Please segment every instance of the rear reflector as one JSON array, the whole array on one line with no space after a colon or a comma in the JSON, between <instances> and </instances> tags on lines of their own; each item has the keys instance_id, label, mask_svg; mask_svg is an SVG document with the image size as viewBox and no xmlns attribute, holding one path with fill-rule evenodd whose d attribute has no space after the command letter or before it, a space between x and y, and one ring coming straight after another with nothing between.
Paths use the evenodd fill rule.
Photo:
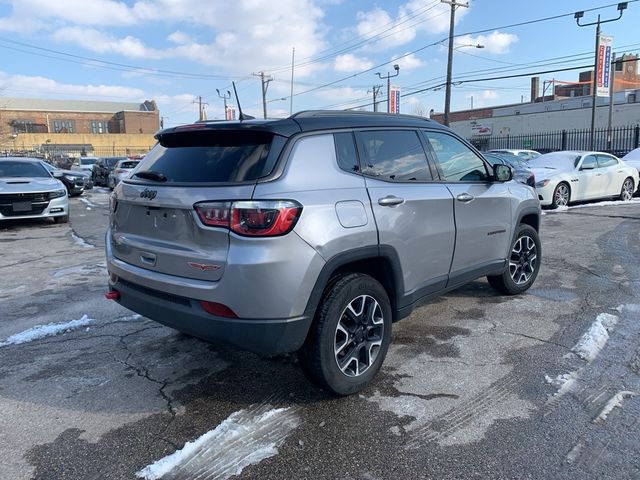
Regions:
<instances>
[{"instance_id":1,"label":"rear reflector","mask_svg":"<svg viewBox=\"0 0 640 480\"><path fill-rule=\"evenodd\" d=\"M193 205L201 221L208 226L228 228L235 233L243 236L262 237L280 236L289 233L295 226L303 208L298 202L287 200L265 200L261 201L211 202L203 202Z\"/></svg>"},{"instance_id":2,"label":"rear reflector","mask_svg":"<svg viewBox=\"0 0 640 480\"><path fill-rule=\"evenodd\" d=\"M237 318L237 316L230 308L225 305L216 302L200 301L201 305L204 310L208 313L214 315L229 318Z\"/></svg>"},{"instance_id":3,"label":"rear reflector","mask_svg":"<svg viewBox=\"0 0 640 480\"><path fill-rule=\"evenodd\" d=\"M120 292L116 290L111 290L105 294L105 298L109 300L119 300L120 298Z\"/></svg>"}]
</instances>

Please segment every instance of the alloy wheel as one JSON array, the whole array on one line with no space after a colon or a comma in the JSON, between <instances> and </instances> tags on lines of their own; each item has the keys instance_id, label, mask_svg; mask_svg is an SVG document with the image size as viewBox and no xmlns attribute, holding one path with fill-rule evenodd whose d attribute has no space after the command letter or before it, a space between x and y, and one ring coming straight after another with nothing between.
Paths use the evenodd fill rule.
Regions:
<instances>
[{"instance_id":1,"label":"alloy wheel","mask_svg":"<svg viewBox=\"0 0 640 480\"><path fill-rule=\"evenodd\" d=\"M535 270L537 263L537 249L535 241L527 235L523 235L517 239L512 250L509 265L510 276L516 285L522 285L529 281Z\"/></svg>"},{"instance_id":2,"label":"alloy wheel","mask_svg":"<svg viewBox=\"0 0 640 480\"><path fill-rule=\"evenodd\" d=\"M570 194L569 189L566 185L562 184L556 188L555 195L555 202L556 206L567 206L569 202L569 198Z\"/></svg>"},{"instance_id":3,"label":"alloy wheel","mask_svg":"<svg viewBox=\"0 0 640 480\"><path fill-rule=\"evenodd\" d=\"M626 179L622 187L622 195L621 193L622 200L627 201L631 200L633 196L633 181L630 179Z\"/></svg>"},{"instance_id":4,"label":"alloy wheel","mask_svg":"<svg viewBox=\"0 0 640 480\"><path fill-rule=\"evenodd\" d=\"M335 359L339 368L345 376L354 377L362 375L376 360L382 344L384 332L384 323L382 310L377 300L369 295L361 295L351 301L342 313L335 330L334 349Z\"/></svg>"}]
</instances>

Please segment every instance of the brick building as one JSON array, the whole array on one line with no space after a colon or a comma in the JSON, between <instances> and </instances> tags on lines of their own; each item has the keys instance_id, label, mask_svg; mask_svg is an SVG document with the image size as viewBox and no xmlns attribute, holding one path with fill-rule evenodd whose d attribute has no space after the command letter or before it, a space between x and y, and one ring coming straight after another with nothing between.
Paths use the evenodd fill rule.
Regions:
<instances>
[{"instance_id":1,"label":"brick building","mask_svg":"<svg viewBox=\"0 0 640 480\"><path fill-rule=\"evenodd\" d=\"M155 101L146 101L141 103L15 98L0 97L0 155L18 154L43 156L47 158L76 157L82 155L123 155L145 153L155 142L154 135L159 128L159 112Z\"/></svg>"},{"instance_id":2,"label":"brick building","mask_svg":"<svg viewBox=\"0 0 640 480\"><path fill-rule=\"evenodd\" d=\"M10 135L32 133L41 133L56 134L60 133L93 134L153 134L159 129L159 113L155 101L146 101L142 103L133 103L69 100L11 98L1 97L0 102L0 135Z\"/></svg>"}]
</instances>

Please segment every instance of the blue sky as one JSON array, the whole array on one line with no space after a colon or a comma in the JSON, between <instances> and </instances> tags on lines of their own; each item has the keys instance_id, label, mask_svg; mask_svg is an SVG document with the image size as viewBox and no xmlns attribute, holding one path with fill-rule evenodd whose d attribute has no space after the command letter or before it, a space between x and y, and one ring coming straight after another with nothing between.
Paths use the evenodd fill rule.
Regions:
<instances>
[{"instance_id":1,"label":"blue sky","mask_svg":"<svg viewBox=\"0 0 640 480\"><path fill-rule=\"evenodd\" d=\"M196 96L204 97L208 119L223 116L223 101L216 92L231 90L231 81L235 79L244 111L259 117L262 113L260 81L252 74L262 71L273 77L267 92L269 116L287 116L289 107L292 47L296 50L293 111L312 108L347 108L371 103L372 86L385 83L374 74L392 72L394 62L400 65L400 74L392 80L403 92L401 112L428 114L429 110L443 111L444 88L413 93L443 84L446 71L449 7L438 0L374 1L324 0L129 0L0 0L0 97L36 97L131 101L156 100L168 126L197 120ZM507 25L609 5L613 6L585 13L584 22L595 20L599 12L604 19L617 17L616 3L605 0L563 1L469 0L469 8L457 8L455 61L453 79L477 79L592 64L595 27L579 28L572 16L515 27ZM472 98L475 107L513 103L529 99L530 76L496 81L485 80L454 85L451 110L470 108ZM636 53L640 50L640 2L631 1L621 20L603 25L603 33L614 35L614 51ZM578 70L541 75L543 79L577 80ZM464 46L482 44L482 49Z\"/></svg>"}]
</instances>

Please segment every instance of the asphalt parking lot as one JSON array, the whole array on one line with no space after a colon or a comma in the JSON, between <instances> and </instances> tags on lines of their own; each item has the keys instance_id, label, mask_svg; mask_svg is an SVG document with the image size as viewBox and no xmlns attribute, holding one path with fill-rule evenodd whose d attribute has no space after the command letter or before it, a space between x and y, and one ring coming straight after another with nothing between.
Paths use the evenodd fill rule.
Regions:
<instances>
[{"instance_id":1,"label":"asphalt parking lot","mask_svg":"<svg viewBox=\"0 0 640 480\"><path fill-rule=\"evenodd\" d=\"M0 225L0 479L44 479L223 478L260 479L587 478L640 478L640 208L640 202L590 204L546 214L542 218L543 264L537 281L527 295L500 297L482 279L437 299L394 326L392 345L380 375L361 395L334 399L305 381L294 356L264 358L199 341L159 325L104 299L106 274L103 250L108 203L107 189L95 189L71 200L71 224L62 226L34 220ZM154 463L193 443L182 452L189 460L176 454L163 464ZM172 460L178 466L166 471Z\"/></svg>"}]
</instances>

